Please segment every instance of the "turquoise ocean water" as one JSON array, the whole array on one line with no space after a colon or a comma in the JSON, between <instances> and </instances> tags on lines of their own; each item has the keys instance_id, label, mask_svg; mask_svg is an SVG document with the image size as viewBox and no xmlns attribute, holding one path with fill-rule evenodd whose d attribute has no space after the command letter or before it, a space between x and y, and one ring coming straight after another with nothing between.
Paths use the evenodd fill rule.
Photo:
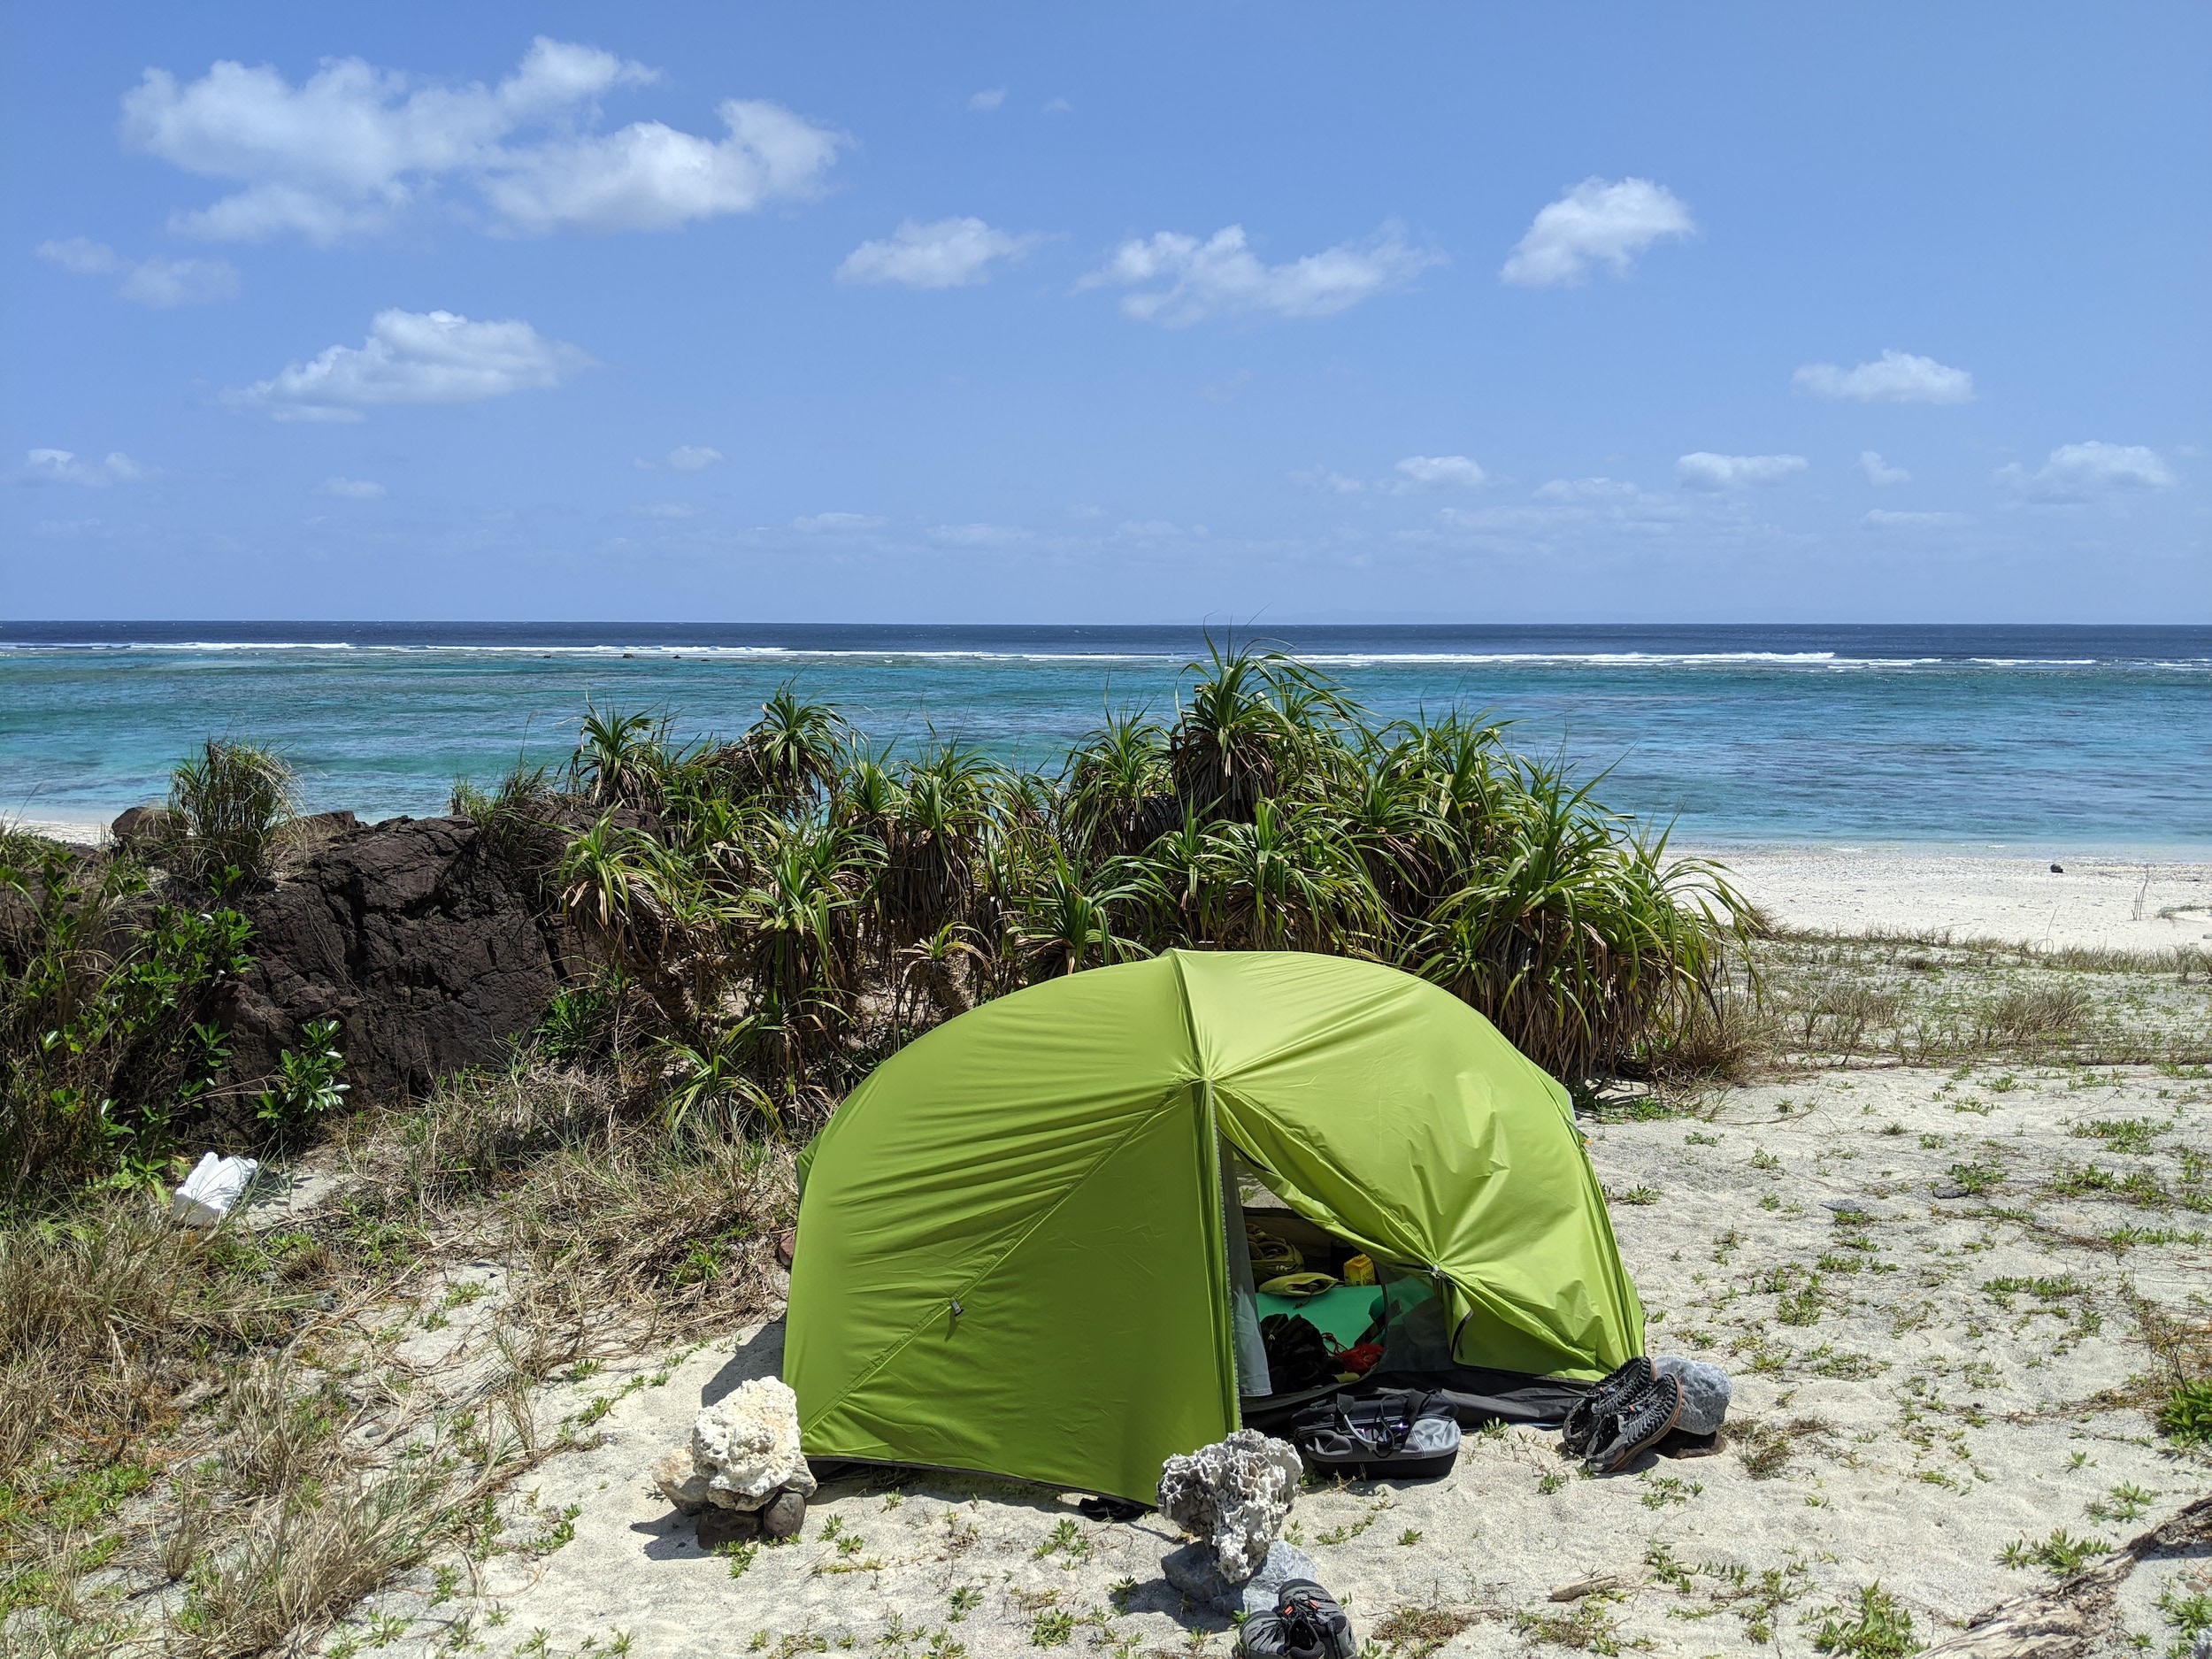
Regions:
<instances>
[{"instance_id":1,"label":"turquoise ocean water","mask_svg":"<svg viewBox=\"0 0 2212 1659\"><path fill-rule=\"evenodd\" d=\"M1611 771L1601 798L1663 822L1694 842L1882 842L2188 855L2212 852L2212 628L1797 626L1314 627L1263 630L1335 677L1379 717L1457 707L1514 719L1519 745ZM837 704L878 742L956 738L1033 764L1098 724L1108 703L1172 719L1182 668L1205 644L1199 628L918 627L694 625L0 622L0 816L101 818L164 793L167 767L205 735L227 734L273 743L296 764L311 807L350 807L366 816L442 811L455 777L495 778L516 761L565 758L584 703L668 712L685 733L739 731L780 683Z\"/></svg>"}]
</instances>

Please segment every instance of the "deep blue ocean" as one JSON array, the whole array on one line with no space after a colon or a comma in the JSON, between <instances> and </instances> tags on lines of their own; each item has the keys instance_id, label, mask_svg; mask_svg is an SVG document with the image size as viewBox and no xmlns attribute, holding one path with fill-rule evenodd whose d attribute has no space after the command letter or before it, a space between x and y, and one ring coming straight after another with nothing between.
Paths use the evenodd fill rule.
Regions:
<instances>
[{"instance_id":1,"label":"deep blue ocean","mask_svg":"<svg viewBox=\"0 0 2212 1659\"><path fill-rule=\"evenodd\" d=\"M2212 627L1518 626L1269 627L1248 632L1302 655L1382 718L1455 707L1512 719L1517 745L1610 772L1598 795L1699 842L1915 843L2040 850L2194 852L2212 849ZM1100 721L1105 708L1144 707L1171 721L1185 666L1206 644L1200 628L516 624L0 622L0 817L87 819L164 795L168 767L208 734L272 743L297 767L309 804L376 816L440 812L457 776L491 780L516 761L565 758L584 704L666 712L684 733L738 732L780 683L837 705L878 743L958 738L1018 763L1041 764Z\"/></svg>"}]
</instances>

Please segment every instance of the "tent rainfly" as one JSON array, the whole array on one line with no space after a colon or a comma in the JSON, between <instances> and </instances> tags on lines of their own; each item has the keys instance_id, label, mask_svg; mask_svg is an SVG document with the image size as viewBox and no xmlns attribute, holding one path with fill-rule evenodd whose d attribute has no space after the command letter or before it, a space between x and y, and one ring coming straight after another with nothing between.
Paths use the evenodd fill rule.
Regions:
<instances>
[{"instance_id":1,"label":"tent rainfly","mask_svg":"<svg viewBox=\"0 0 2212 1659\"><path fill-rule=\"evenodd\" d=\"M1149 1502L1164 1458L1221 1438L1241 1423L1232 1258L1243 1246L1229 1163L1240 1162L1294 1212L1394 1271L1426 1277L1446 1302L1450 1363L1537 1377L1589 1379L1643 1350L1643 1319L1565 1092L1472 1010L1439 987L1384 965L1314 954L1173 952L1041 983L959 1016L887 1060L850 1095L803 1159L798 1244L789 1296L785 1377L796 1393L808 1455L980 1471Z\"/></svg>"}]
</instances>

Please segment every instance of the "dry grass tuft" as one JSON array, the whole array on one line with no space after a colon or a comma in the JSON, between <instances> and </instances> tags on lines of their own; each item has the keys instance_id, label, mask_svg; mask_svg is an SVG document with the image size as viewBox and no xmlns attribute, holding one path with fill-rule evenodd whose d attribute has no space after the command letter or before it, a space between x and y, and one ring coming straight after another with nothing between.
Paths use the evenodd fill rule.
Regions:
<instances>
[{"instance_id":1,"label":"dry grass tuft","mask_svg":"<svg viewBox=\"0 0 2212 1659\"><path fill-rule=\"evenodd\" d=\"M1407 1659L1427 1659L1453 1638L1486 1617L1481 1609L1450 1608L1433 1604L1401 1606L1374 1626L1373 1640Z\"/></svg>"}]
</instances>

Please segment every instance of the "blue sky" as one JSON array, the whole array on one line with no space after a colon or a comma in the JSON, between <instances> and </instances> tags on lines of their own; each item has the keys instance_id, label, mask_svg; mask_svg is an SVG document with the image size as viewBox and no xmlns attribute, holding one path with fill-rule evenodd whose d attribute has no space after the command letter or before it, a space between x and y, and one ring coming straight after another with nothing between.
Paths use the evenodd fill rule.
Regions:
<instances>
[{"instance_id":1,"label":"blue sky","mask_svg":"<svg viewBox=\"0 0 2212 1659\"><path fill-rule=\"evenodd\" d=\"M1100 6L113 5L8 9L0 616L902 620L2211 620L2212 11L2175 7Z\"/></svg>"}]
</instances>

